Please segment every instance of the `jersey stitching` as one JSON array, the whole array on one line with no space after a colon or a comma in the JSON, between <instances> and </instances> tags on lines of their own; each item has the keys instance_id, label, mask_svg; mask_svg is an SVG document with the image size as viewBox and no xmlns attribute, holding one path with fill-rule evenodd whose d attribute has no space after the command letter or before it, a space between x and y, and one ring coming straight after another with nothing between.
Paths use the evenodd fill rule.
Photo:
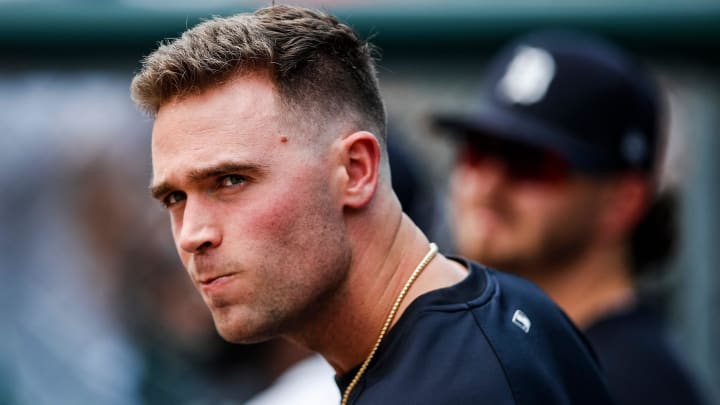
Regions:
<instances>
[{"instance_id":1,"label":"jersey stitching","mask_svg":"<svg viewBox=\"0 0 720 405\"><path fill-rule=\"evenodd\" d=\"M493 353L500 367L503 371L503 374L510 390L514 403L517 404L518 402L514 385L512 383L505 365L501 360L501 358L498 353L493 342L486 333L475 311L470 311L477 325ZM488 302L498 294L499 290L497 280L493 279L492 282L492 293L490 299L484 301L483 304ZM473 308L479 308L482 305L478 305Z\"/></svg>"}]
</instances>

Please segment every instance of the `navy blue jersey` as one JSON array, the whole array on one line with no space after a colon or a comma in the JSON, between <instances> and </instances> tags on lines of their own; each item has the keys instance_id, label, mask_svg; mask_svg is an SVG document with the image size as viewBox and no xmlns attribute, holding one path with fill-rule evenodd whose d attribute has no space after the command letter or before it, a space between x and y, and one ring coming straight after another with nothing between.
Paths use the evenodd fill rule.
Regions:
<instances>
[{"instance_id":1,"label":"navy blue jersey","mask_svg":"<svg viewBox=\"0 0 720 405\"><path fill-rule=\"evenodd\" d=\"M689 373L685 368L668 340L662 320L656 312L646 305L640 304L607 315L596 322L586 330L586 335L596 351L601 365L607 377L608 387L613 398L617 405L649 404L658 405L699 405L705 402Z\"/></svg>"},{"instance_id":2,"label":"navy blue jersey","mask_svg":"<svg viewBox=\"0 0 720 405\"><path fill-rule=\"evenodd\" d=\"M538 405L582 404L587 405L612 403L593 354L583 337L557 306L536 287L529 282L513 276L493 271L475 263L463 262L469 269L469 275L456 285L426 293L412 302L386 337L369 367L351 394L349 403L374 405L389 404L479 404L500 405L507 404ZM356 368L336 379L342 392L356 373Z\"/></svg>"}]
</instances>

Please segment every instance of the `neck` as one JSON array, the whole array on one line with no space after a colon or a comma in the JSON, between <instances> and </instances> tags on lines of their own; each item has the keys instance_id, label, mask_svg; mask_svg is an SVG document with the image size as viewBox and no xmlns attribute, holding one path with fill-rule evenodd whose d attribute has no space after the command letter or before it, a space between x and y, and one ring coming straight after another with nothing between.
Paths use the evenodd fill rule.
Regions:
<instances>
[{"instance_id":1,"label":"neck","mask_svg":"<svg viewBox=\"0 0 720 405\"><path fill-rule=\"evenodd\" d=\"M619 246L612 249L596 251L591 250L573 263L552 268L537 266L534 271L524 272L526 276L537 284L560 306L579 328L585 329L606 314L630 304L634 301L636 295L630 267L625 259L624 250Z\"/></svg>"},{"instance_id":2,"label":"neck","mask_svg":"<svg viewBox=\"0 0 720 405\"><path fill-rule=\"evenodd\" d=\"M429 250L429 241L407 216L401 213L398 203L394 215L379 215L376 222L368 224L367 217L354 225L351 220L347 227L358 227L354 230L349 228L349 233L359 235L353 251L353 259L346 283L322 316L300 336L291 337L323 355L339 374L343 374L363 362L376 342L383 324L394 302L410 276ZM427 266L410 289L395 315L393 325L412 301L425 292L451 285L461 280L466 275L461 266L449 261L438 254Z\"/></svg>"}]
</instances>

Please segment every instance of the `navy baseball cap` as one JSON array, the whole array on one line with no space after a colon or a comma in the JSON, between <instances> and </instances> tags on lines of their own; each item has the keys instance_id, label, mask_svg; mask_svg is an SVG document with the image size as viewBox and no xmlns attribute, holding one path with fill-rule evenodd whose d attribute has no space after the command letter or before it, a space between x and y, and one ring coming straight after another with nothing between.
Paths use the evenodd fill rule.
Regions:
<instances>
[{"instance_id":1,"label":"navy baseball cap","mask_svg":"<svg viewBox=\"0 0 720 405\"><path fill-rule=\"evenodd\" d=\"M525 36L507 46L491 61L480 96L483 103L472 111L462 115L444 115L434 117L434 123L456 135L467 137L492 137L526 144L554 151L567 160L574 169L591 174L603 174L629 170L637 170L650 172L654 170L660 135L660 96L656 83L647 71L618 48L599 38L571 31L542 31Z\"/></svg>"}]
</instances>

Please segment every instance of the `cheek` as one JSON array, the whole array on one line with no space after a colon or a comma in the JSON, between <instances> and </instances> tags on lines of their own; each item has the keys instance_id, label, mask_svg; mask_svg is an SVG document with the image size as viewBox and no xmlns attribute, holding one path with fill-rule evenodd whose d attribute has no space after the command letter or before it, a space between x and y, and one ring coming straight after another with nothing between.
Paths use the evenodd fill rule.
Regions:
<instances>
[{"instance_id":1,"label":"cheek","mask_svg":"<svg viewBox=\"0 0 720 405\"><path fill-rule=\"evenodd\" d=\"M464 180L464 176L456 170L452 177L450 192L450 197L451 219L455 228L459 230L472 226L473 220L478 213L478 210L485 209L484 200L479 198L473 191L468 182Z\"/></svg>"},{"instance_id":2,"label":"cheek","mask_svg":"<svg viewBox=\"0 0 720 405\"><path fill-rule=\"evenodd\" d=\"M526 233L536 233L541 231L547 223L552 222L552 218L563 214L565 202L562 197L555 195L547 190L537 189L528 189L513 194L512 198L508 198L507 202L512 209L515 225Z\"/></svg>"},{"instance_id":3,"label":"cheek","mask_svg":"<svg viewBox=\"0 0 720 405\"><path fill-rule=\"evenodd\" d=\"M511 203L514 208L518 218L518 225L527 230L525 232L539 236L545 232L551 232L553 228L561 226L568 221L576 220L576 214L580 205L583 204L583 200L578 199L576 194L567 189L546 189L538 187L530 189L517 193Z\"/></svg>"},{"instance_id":4,"label":"cheek","mask_svg":"<svg viewBox=\"0 0 720 405\"><path fill-rule=\"evenodd\" d=\"M270 243L283 245L292 244L303 244L304 239L310 239L314 231L323 225L319 221L327 214L327 207L321 199L328 192L317 187L307 187L301 190L296 187L288 187L273 195L255 200L252 205L245 206L240 213L235 211L234 215L239 215L232 222L238 225L236 229L242 233L240 237L244 239L248 238L265 244Z\"/></svg>"},{"instance_id":5,"label":"cheek","mask_svg":"<svg viewBox=\"0 0 720 405\"><path fill-rule=\"evenodd\" d=\"M254 201L252 205L248 205L244 210L247 214L240 214L244 217L238 219L245 224L249 236L270 234L271 235L281 233L296 222L298 216L297 209L297 201L294 201L292 193L285 192L275 196L268 196L265 198Z\"/></svg>"},{"instance_id":6,"label":"cheek","mask_svg":"<svg viewBox=\"0 0 720 405\"><path fill-rule=\"evenodd\" d=\"M451 197L455 205L460 205L472 199L472 180L467 169L461 166L454 168L451 176L450 189Z\"/></svg>"}]
</instances>

